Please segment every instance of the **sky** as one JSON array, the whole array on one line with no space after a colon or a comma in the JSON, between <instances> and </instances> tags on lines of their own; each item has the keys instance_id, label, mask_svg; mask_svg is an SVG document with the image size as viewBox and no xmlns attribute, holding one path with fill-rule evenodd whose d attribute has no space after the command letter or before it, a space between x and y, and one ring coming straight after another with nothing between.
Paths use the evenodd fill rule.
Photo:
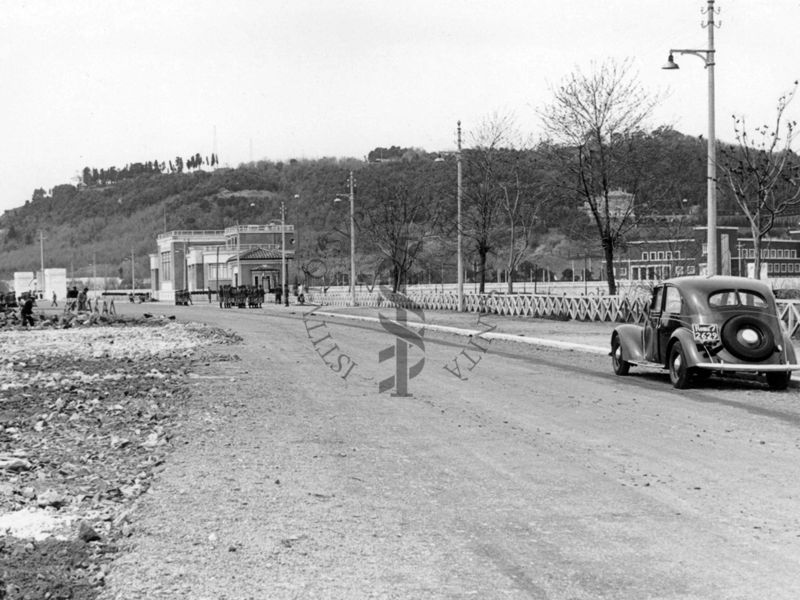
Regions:
<instances>
[{"instance_id":1,"label":"sky","mask_svg":"<svg viewBox=\"0 0 800 600\"><path fill-rule=\"evenodd\" d=\"M222 164L295 158L362 157L377 146L421 147L428 151L452 150L456 145L456 121L462 121L464 146L469 146L473 132L492 115L512 115L521 132L535 140L542 134L538 111L552 100L553 88L574 70L589 72L593 62L630 59L641 86L662 97L650 125L669 125L690 136L708 133L708 77L701 58L675 55L680 71L661 70L671 48L706 49L705 0L291 0L66 0L0 0L0 211L23 205L35 189L71 182L85 166L101 168L216 151ZM776 101L800 76L800 0L716 0L716 137L733 141L732 114L744 115L751 124L774 121ZM789 116L800 117L799 97L790 107Z\"/></svg>"}]
</instances>

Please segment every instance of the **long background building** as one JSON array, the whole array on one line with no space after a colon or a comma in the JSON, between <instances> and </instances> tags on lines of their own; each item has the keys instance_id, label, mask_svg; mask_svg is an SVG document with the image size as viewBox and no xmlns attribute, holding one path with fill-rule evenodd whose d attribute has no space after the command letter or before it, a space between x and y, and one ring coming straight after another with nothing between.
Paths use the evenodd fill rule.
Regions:
<instances>
[{"instance_id":1,"label":"long background building","mask_svg":"<svg viewBox=\"0 0 800 600\"><path fill-rule=\"evenodd\" d=\"M151 281L151 291L155 299L167 301L174 300L176 292L181 290L196 291L216 290L227 285L244 285L262 287L268 292L291 282L291 261L294 256L293 246L295 225L277 223L238 225L219 230L179 230L166 232L158 235L157 240L158 252L150 255ZM286 235L286 249L287 281L282 282L281 267L283 254L282 233Z\"/></svg>"}]
</instances>

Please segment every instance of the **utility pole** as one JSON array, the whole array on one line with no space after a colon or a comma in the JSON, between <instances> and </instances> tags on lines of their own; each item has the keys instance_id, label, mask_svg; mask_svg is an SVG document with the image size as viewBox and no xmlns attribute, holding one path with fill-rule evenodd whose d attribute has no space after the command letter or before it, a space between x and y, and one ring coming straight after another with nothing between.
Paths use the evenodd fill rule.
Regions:
<instances>
[{"instance_id":1,"label":"utility pole","mask_svg":"<svg viewBox=\"0 0 800 600\"><path fill-rule=\"evenodd\" d=\"M351 231L350 242L350 284L351 306L356 306L355 253L355 229L354 206L354 201L355 197L353 171L351 170L349 174L349 189L350 211L350 227Z\"/></svg>"},{"instance_id":2,"label":"utility pole","mask_svg":"<svg viewBox=\"0 0 800 600\"><path fill-rule=\"evenodd\" d=\"M236 226L237 230L236 232L237 238L236 246L237 258L237 274L235 282L237 288L240 284L241 276L241 262L240 258L241 254L240 239L240 231L238 221Z\"/></svg>"},{"instance_id":3,"label":"utility pole","mask_svg":"<svg viewBox=\"0 0 800 600\"><path fill-rule=\"evenodd\" d=\"M41 271L41 281L40 290L43 295L45 291L45 284L44 261L44 244L43 246L44 238L43 232L44 231L40 230L40 249Z\"/></svg>"},{"instance_id":4,"label":"utility pole","mask_svg":"<svg viewBox=\"0 0 800 600\"><path fill-rule=\"evenodd\" d=\"M464 310L464 281L462 251L462 167L461 140L461 121L457 121L457 141L458 145L457 156L457 303L458 305L457 310L460 312Z\"/></svg>"},{"instance_id":5,"label":"utility pole","mask_svg":"<svg viewBox=\"0 0 800 600\"><path fill-rule=\"evenodd\" d=\"M131 252L131 286L132 294L135 289L135 264L134 247L132 247Z\"/></svg>"},{"instance_id":6,"label":"utility pole","mask_svg":"<svg viewBox=\"0 0 800 600\"><path fill-rule=\"evenodd\" d=\"M287 270L286 257L285 226L285 201L281 200L281 228L282 250L281 254L282 262L281 271L282 269L281 278L282 294L284 298L284 306L289 306L287 278L288 278Z\"/></svg>"}]
</instances>

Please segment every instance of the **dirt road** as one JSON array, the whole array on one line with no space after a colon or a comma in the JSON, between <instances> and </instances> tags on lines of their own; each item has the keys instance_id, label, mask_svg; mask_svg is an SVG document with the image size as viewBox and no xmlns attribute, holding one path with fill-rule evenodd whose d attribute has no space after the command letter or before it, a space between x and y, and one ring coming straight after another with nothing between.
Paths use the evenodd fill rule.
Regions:
<instances>
[{"instance_id":1,"label":"dirt road","mask_svg":"<svg viewBox=\"0 0 800 600\"><path fill-rule=\"evenodd\" d=\"M378 391L380 383L395 373L394 359L378 360L395 338L379 326L304 318L298 311L282 315L198 306L155 308L237 330L246 343L224 349L239 359L206 364L190 380L199 408L165 469L138 506L130 548L110 574L106 598L349 598L551 598L555 599L728 598L800 598L800 405L796 391L773 394L750 382L714 381L703 389L675 392L662 372L615 379L605 357L426 334L423 349L410 347L409 366L424 358L423 372L408 381L409 398Z\"/></svg>"}]
</instances>

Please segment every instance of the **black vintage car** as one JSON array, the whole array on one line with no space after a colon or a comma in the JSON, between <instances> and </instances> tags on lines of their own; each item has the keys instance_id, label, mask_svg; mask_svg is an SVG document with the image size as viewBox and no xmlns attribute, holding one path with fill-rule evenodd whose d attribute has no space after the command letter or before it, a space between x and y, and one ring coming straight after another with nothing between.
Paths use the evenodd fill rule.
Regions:
<instances>
[{"instance_id":1,"label":"black vintage car","mask_svg":"<svg viewBox=\"0 0 800 600\"><path fill-rule=\"evenodd\" d=\"M709 277L684 277L667 280L654 288L644 325L627 324L616 327L611 336L611 355L614 372L618 375L627 375L632 366L649 366L667 369L674 387L682 389L715 373L746 372L762 374L771 389L786 389L793 370L800 369L791 340L779 318L774 296L770 288L761 281L746 278L713 276Z\"/></svg>"}]
</instances>

